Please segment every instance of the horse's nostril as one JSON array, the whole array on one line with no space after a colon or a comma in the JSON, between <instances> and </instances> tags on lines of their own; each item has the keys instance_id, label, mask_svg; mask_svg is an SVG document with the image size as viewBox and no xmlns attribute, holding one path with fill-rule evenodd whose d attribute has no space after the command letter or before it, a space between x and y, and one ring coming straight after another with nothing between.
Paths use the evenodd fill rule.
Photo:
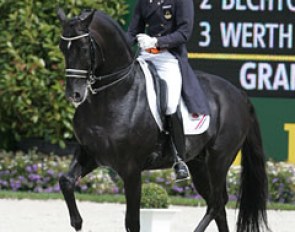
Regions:
<instances>
[{"instance_id":1,"label":"horse's nostril","mask_svg":"<svg viewBox=\"0 0 295 232\"><path fill-rule=\"evenodd\" d=\"M80 101L81 99L81 94L77 92L76 93L75 91L74 96L75 101Z\"/></svg>"}]
</instances>

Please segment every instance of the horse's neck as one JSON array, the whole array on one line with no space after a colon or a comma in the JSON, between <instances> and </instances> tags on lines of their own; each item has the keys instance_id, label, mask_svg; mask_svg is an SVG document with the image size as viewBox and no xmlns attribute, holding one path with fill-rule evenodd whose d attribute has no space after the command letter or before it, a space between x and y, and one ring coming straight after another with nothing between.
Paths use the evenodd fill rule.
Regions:
<instances>
[{"instance_id":1,"label":"horse's neck","mask_svg":"<svg viewBox=\"0 0 295 232\"><path fill-rule=\"evenodd\" d=\"M131 49L124 36L124 33L121 28L115 26L115 23L110 21L111 20L104 17L106 16L100 16L98 15L97 19L93 19L101 23L93 23L90 28L98 34L97 41L101 43L104 61L103 65L100 70L101 74L106 74L110 73L115 72L127 66L132 63L133 59L133 55Z\"/></svg>"},{"instance_id":2,"label":"horse's neck","mask_svg":"<svg viewBox=\"0 0 295 232\"><path fill-rule=\"evenodd\" d=\"M124 100L131 88L137 88L134 84L136 69L135 65L131 65L125 72L127 73L120 74L118 78L118 82L115 81L105 88L101 85L102 89L96 94L89 93L88 101L92 105L106 106L113 105L115 101L115 103L119 103L126 100ZM94 84L94 88L95 90L95 86ZM122 78L121 80L119 79Z\"/></svg>"},{"instance_id":3,"label":"horse's neck","mask_svg":"<svg viewBox=\"0 0 295 232\"><path fill-rule=\"evenodd\" d=\"M103 68L106 73L111 73L116 72L126 67L132 63L132 57L129 53L128 49L121 45L120 47L118 40L114 40L113 42L105 41L105 49L104 47L105 52L104 56L105 60L102 68Z\"/></svg>"},{"instance_id":4,"label":"horse's neck","mask_svg":"<svg viewBox=\"0 0 295 232\"><path fill-rule=\"evenodd\" d=\"M92 107L96 112L95 108L99 107L103 107L105 112L109 111L109 110L113 111L117 111L117 110L121 111L123 108L128 111L133 112L134 108L138 107L137 103L143 104L146 100L146 91L145 80L141 74L139 63L135 62L132 66L130 71L127 77L117 84L96 94L89 94L88 101L89 107Z\"/></svg>"}]
</instances>

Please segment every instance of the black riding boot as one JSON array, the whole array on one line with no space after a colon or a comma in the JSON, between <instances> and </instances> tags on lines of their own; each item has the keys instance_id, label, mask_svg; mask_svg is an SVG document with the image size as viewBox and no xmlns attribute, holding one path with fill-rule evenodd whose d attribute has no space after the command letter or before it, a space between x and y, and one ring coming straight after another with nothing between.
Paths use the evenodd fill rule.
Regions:
<instances>
[{"instance_id":1,"label":"black riding boot","mask_svg":"<svg viewBox=\"0 0 295 232\"><path fill-rule=\"evenodd\" d=\"M185 151L185 142L181 117L182 116L178 116L176 112L175 114L167 116L167 127L170 137L170 142L174 159L173 169L174 169L176 177L176 182L177 182L188 179L189 177L189 171L187 166L184 161L182 161L183 156Z\"/></svg>"}]
</instances>

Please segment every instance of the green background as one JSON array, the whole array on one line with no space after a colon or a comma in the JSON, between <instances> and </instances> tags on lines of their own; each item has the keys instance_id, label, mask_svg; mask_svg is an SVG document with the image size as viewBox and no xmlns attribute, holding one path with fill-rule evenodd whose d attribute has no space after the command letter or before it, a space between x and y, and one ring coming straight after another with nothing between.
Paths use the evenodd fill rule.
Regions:
<instances>
[{"instance_id":1,"label":"green background","mask_svg":"<svg viewBox=\"0 0 295 232\"><path fill-rule=\"evenodd\" d=\"M287 160L288 156L288 132L284 130L284 123L295 123L295 99L271 98L250 98L254 104L256 111L258 115L262 133L266 154L273 159L277 161L283 161ZM290 153L294 158L295 154L291 154Z\"/></svg>"}]
</instances>

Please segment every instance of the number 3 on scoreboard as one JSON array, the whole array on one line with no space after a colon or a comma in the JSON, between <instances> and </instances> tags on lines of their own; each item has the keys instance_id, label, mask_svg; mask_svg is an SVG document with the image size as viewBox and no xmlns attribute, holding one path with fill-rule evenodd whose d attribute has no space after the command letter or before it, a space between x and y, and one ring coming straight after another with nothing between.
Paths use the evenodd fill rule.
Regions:
<instances>
[{"instance_id":1,"label":"number 3 on scoreboard","mask_svg":"<svg viewBox=\"0 0 295 232\"><path fill-rule=\"evenodd\" d=\"M203 10L211 10L212 8L212 6L209 2L209 0L203 0L200 4L200 9Z\"/></svg>"},{"instance_id":2,"label":"number 3 on scoreboard","mask_svg":"<svg viewBox=\"0 0 295 232\"><path fill-rule=\"evenodd\" d=\"M204 22L200 22L201 31L200 34L203 39L204 40L199 41L199 46L202 47L208 47L210 45L211 39L210 33L211 31L211 27L209 23L210 22L208 22L202 21Z\"/></svg>"}]
</instances>

